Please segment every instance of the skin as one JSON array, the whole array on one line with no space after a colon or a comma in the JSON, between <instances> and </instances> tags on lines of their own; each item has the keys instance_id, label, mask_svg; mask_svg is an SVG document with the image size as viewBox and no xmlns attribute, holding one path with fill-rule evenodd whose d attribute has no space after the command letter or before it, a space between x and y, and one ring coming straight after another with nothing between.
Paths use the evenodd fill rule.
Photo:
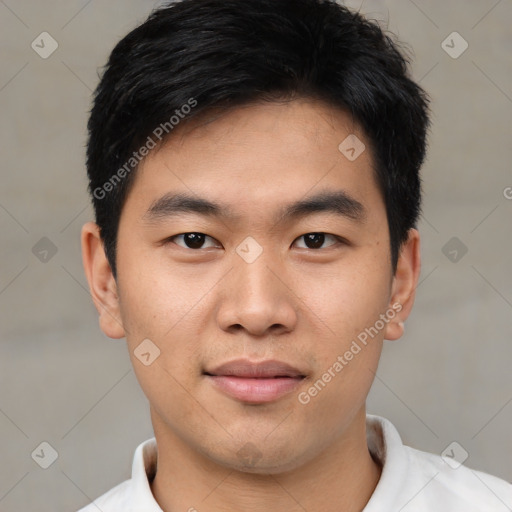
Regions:
<instances>
[{"instance_id":1,"label":"skin","mask_svg":"<svg viewBox=\"0 0 512 512\"><path fill-rule=\"evenodd\" d=\"M403 333L403 324L411 310L420 269L419 234L413 228L401 250L397 271L393 275L385 206L373 174L370 144L364 134L345 112L312 100L297 99L287 103L268 103L238 108L216 118L182 124L168 141L148 155L138 170L120 217L116 281L106 260L97 225L87 222L82 231L84 266L103 332L112 338L126 338L136 376L148 399L158 448L158 470L151 490L164 512L194 509L200 511L361 511L377 485L381 470L371 456L366 443L365 401L377 369L384 339L397 340ZM302 370L306 376L296 390L268 404L247 404L221 393L202 372L238 357L258 361L276 358ZM321 191L344 191L363 205L367 215L361 223L329 212L316 213L283 223L276 216L281 207ZM168 192L183 192L229 205L237 218L213 218L189 213L150 220L146 213L153 203ZM307 391L350 346L353 340L397 302L402 309L307 405L299 402L298 393ZM367 148L355 161L349 161L337 148L349 134L356 134ZM133 355L138 345L148 337L160 350L160 356L147 367ZM264 250L254 262L248 264L235 250L250 235ZM203 249L188 248L183 237L168 238L192 231L208 235ZM327 235L321 248L308 248L302 234L326 233L341 237L345 242ZM254 458L250 463L238 453L243 446Z\"/></svg>"}]
</instances>

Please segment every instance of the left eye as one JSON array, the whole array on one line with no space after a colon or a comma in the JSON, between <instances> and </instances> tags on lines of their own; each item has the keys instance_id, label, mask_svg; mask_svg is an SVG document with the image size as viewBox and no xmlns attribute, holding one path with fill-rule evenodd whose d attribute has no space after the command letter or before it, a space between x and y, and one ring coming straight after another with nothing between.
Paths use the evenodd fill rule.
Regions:
<instances>
[{"instance_id":1,"label":"left eye","mask_svg":"<svg viewBox=\"0 0 512 512\"><path fill-rule=\"evenodd\" d=\"M172 241L176 239L182 238L185 245L177 244L182 247L192 249L199 249L211 247L216 247L216 245L204 246L206 239L215 240L211 237L203 233L192 232L190 233L185 233L173 236L168 241Z\"/></svg>"},{"instance_id":2,"label":"left eye","mask_svg":"<svg viewBox=\"0 0 512 512\"><path fill-rule=\"evenodd\" d=\"M304 239L305 247L300 248L315 249L319 249L324 243L327 237L329 237L335 241L326 247L329 247L339 242L339 240L336 236L325 233L317 232L319 233L310 233L300 236L295 240L299 240Z\"/></svg>"}]
</instances>

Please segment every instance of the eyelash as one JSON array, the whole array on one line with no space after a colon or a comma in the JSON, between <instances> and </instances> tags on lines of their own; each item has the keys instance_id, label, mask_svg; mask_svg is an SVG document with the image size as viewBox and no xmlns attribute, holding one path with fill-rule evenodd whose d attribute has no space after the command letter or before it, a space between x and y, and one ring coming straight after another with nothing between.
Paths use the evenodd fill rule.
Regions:
<instances>
[{"instance_id":1,"label":"eyelash","mask_svg":"<svg viewBox=\"0 0 512 512\"><path fill-rule=\"evenodd\" d=\"M323 249L325 249L341 244L347 244L348 242L341 237L329 233L323 232L311 232L298 236L294 241L294 242L308 235L324 235L333 238L336 242L332 244ZM216 240L210 236L200 232L187 232L175 235L174 235L164 240L164 244L171 243L175 243L173 240L179 237L192 234L197 235L204 235L207 239ZM195 249L179 245L179 247L193 251L198 251L205 248ZM315 249L307 247L303 248L314 251L318 251L322 249Z\"/></svg>"}]
</instances>

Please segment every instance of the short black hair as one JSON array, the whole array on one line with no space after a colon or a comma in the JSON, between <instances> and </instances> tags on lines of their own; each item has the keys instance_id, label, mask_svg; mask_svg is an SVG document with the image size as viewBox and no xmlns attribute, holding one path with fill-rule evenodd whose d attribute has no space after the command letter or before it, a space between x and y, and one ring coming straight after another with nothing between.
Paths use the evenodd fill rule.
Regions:
<instances>
[{"instance_id":1,"label":"short black hair","mask_svg":"<svg viewBox=\"0 0 512 512\"><path fill-rule=\"evenodd\" d=\"M419 173L426 151L426 136L429 126L429 98L423 89L409 77L409 58L379 24L331 0L183 0L167 4L153 11L145 21L119 41L111 53L95 92L88 122L87 170L96 219L109 263L116 277L116 240L121 211L137 166L149 149L164 142L178 123L217 108L226 110L250 103L313 98L347 111L363 130L370 143L377 183L385 201L390 238L391 262L395 272L401 246L407 238L409 229L416 226L421 207L421 182Z\"/></svg>"}]
</instances>

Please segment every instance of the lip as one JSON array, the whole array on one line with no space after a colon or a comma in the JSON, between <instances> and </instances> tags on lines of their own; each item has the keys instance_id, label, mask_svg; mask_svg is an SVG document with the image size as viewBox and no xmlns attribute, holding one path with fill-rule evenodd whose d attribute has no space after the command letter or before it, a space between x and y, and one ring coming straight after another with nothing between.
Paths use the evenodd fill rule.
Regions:
<instances>
[{"instance_id":1,"label":"lip","mask_svg":"<svg viewBox=\"0 0 512 512\"><path fill-rule=\"evenodd\" d=\"M252 362L248 360L239 359L221 365L211 370L207 370L203 373L213 385L222 392L235 399L243 402L255 404L272 402L292 392L299 386L306 375L298 369L286 363L275 360L270 360L259 362Z\"/></svg>"}]
</instances>

